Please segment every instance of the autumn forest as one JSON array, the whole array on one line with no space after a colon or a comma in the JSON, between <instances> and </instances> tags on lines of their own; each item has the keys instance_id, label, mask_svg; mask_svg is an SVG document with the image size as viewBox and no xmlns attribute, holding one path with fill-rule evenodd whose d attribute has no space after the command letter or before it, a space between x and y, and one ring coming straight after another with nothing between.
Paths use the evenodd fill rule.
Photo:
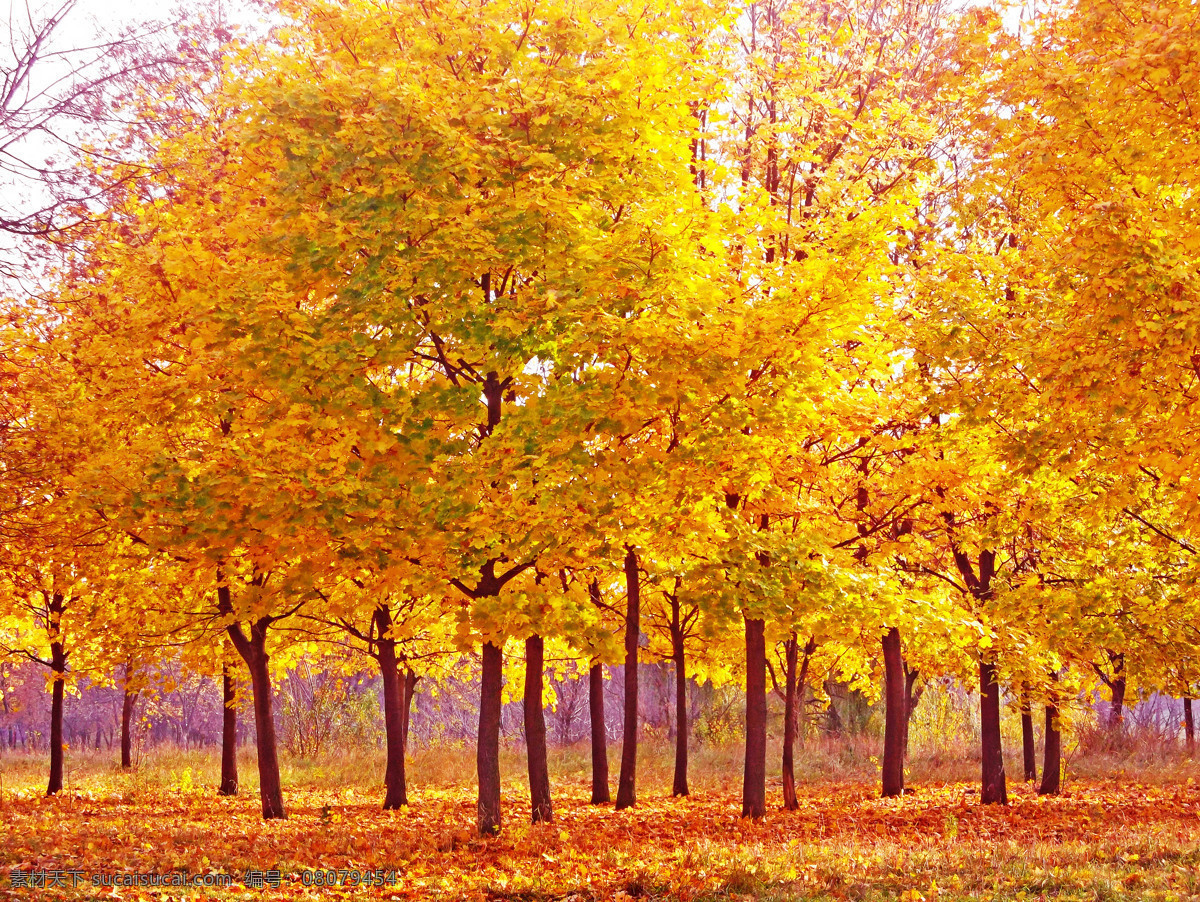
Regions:
<instances>
[{"instance_id":1,"label":"autumn forest","mask_svg":"<svg viewBox=\"0 0 1200 902\"><path fill-rule=\"evenodd\" d=\"M133 898L320 898L332 891L400 898L579 899L1179 899L1200 897L1200 807L1191 698L1200 695L1200 461L1194 444L1200 389L1200 12L1194 0L1081 0L992 6L916 0L277 0L237 25L216 5L62 52L50 50L75 1L14 17L0 105L0 234L0 796L0 895L92 899L93 873L234 873L233 887L129 890ZM143 752L148 703L192 685L213 706L202 749L180 749L187 729ZM973 777L939 775L910 761L913 729L970 761ZM111 694L113 729L73 743L70 710ZM1167 711L1155 763L1142 753L1129 711ZM296 734L335 701L327 722L356 716L358 739ZM936 701L964 706L959 732L913 720ZM1104 757L1070 774L1080 748Z\"/></svg>"}]
</instances>

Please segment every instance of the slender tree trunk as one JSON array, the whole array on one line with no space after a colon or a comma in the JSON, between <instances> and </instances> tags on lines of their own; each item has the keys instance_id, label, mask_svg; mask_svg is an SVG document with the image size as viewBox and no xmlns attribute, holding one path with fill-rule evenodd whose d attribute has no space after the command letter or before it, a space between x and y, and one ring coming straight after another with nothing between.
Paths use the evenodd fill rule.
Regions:
<instances>
[{"instance_id":1,"label":"slender tree trunk","mask_svg":"<svg viewBox=\"0 0 1200 902\"><path fill-rule=\"evenodd\" d=\"M804 662L796 673L800 642L795 630L784 645L785 666L784 709L784 806L789 811L796 811L800 804L796 796L796 739L799 732L800 711L804 705L804 687L809 677L809 662L818 647L812 638L804 648Z\"/></svg>"},{"instance_id":2,"label":"slender tree trunk","mask_svg":"<svg viewBox=\"0 0 1200 902\"><path fill-rule=\"evenodd\" d=\"M746 682L746 730L742 817L756 819L765 816L766 736L766 679L765 620L744 617L747 671Z\"/></svg>"},{"instance_id":3,"label":"slender tree trunk","mask_svg":"<svg viewBox=\"0 0 1200 902\"><path fill-rule=\"evenodd\" d=\"M985 804L1007 804L1006 786L1000 728L1000 690L996 665L981 659L980 664L982 767L981 790L981 802Z\"/></svg>"},{"instance_id":4,"label":"slender tree trunk","mask_svg":"<svg viewBox=\"0 0 1200 902\"><path fill-rule=\"evenodd\" d=\"M406 667L405 679L402 687L404 696L402 705L403 723L402 736L404 753L406 754L408 749L410 733L412 704L415 694L415 687L420 678L411 667Z\"/></svg>"},{"instance_id":5,"label":"slender tree trunk","mask_svg":"<svg viewBox=\"0 0 1200 902\"><path fill-rule=\"evenodd\" d=\"M638 559L635 549L628 546L624 564L627 592L624 675L625 689L621 766L615 809L620 810L634 806L636 802L636 778L638 723L638 644L640 633L640 579Z\"/></svg>"},{"instance_id":6,"label":"slender tree trunk","mask_svg":"<svg viewBox=\"0 0 1200 902\"><path fill-rule=\"evenodd\" d=\"M687 699L687 682L684 637L681 629L677 626L672 630L673 656L675 675L676 713L676 742L673 787L672 792L673 796L689 796L688 777L688 741L689 737ZM678 621L678 598L674 601L676 622Z\"/></svg>"},{"instance_id":7,"label":"slender tree trunk","mask_svg":"<svg viewBox=\"0 0 1200 902\"><path fill-rule=\"evenodd\" d=\"M590 802L594 805L605 804L610 801L606 727L604 703L604 684L603 665L598 662L592 664L589 670L589 706L591 741L592 785L592 798Z\"/></svg>"},{"instance_id":8,"label":"slender tree trunk","mask_svg":"<svg viewBox=\"0 0 1200 902\"><path fill-rule=\"evenodd\" d=\"M882 797L893 797L901 795L904 789L904 734L907 711L906 685L900 631L892 626L884 636L882 642L885 682L885 728L882 776Z\"/></svg>"},{"instance_id":9,"label":"slender tree trunk","mask_svg":"<svg viewBox=\"0 0 1200 902\"><path fill-rule=\"evenodd\" d=\"M404 691L401 681L395 640L390 636L391 610L382 604L376 608L374 616L379 637L376 641L376 656L380 669L383 687L386 754L384 810L396 810L408 804L405 765L404 720Z\"/></svg>"},{"instance_id":10,"label":"slender tree trunk","mask_svg":"<svg viewBox=\"0 0 1200 902\"><path fill-rule=\"evenodd\" d=\"M1188 757L1194 756L1195 748L1195 726L1192 702L1191 698L1183 698L1184 718L1184 723L1186 747Z\"/></svg>"},{"instance_id":11,"label":"slender tree trunk","mask_svg":"<svg viewBox=\"0 0 1200 902\"><path fill-rule=\"evenodd\" d=\"M906 662L904 666L905 684L905 696L906 700L903 741L903 755L906 762L909 756L909 741L912 716L920 700L923 690L916 690L916 682L920 675L918 670L908 668Z\"/></svg>"},{"instance_id":12,"label":"slender tree trunk","mask_svg":"<svg viewBox=\"0 0 1200 902\"><path fill-rule=\"evenodd\" d=\"M1029 699L1029 689L1028 684L1023 684L1022 689L1020 713L1021 717L1024 781L1033 782L1037 780L1036 753L1031 705Z\"/></svg>"},{"instance_id":13,"label":"slender tree trunk","mask_svg":"<svg viewBox=\"0 0 1200 902\"><path fill-rule=\"evenodd\" d=\"M132 768L132 729L133 719L138 692L132 689L130 682L130 668L127 664L126 669L122 704L120 749L121 761L120 765L123 770L128 770Z\"/></svg>"},{"instance_id":14,"label":"slender tree trunk","mask_svg":"<svg viewBox=\"0 0 1200 902\"><path fill-rule=\"evenodd\" d=\"M479 836L491 836L499 833L501 825L501 797L499 752L503 675L503 653L501 647L487 641L482 648L482 672L480 702L480 716L477 745L477 765L479 790L477 823Z\"/></svg>"},{"instance_id":15,"label":"slender tree trunk","mask_svg":"<svg viewBox=\"0 0 1200 902\"><path fill-rule=\"evenodd\" d=\"M51 644L51 667L53 677L50 734L50 770L47 791L48 796L57 794L63 789L64 767L63 729L65 688L65 681L67 658L63 644L54 640Z\"/></svg>"},{"instance_id":16,"label":"slender tree trunk","mask_svg":"<svg viewBox=\"0 0 1200 902\"><path fill-rule=\"evenodd\" d=\"M1061 738L1058 709L1054 704L1047 704L1045 708L1045 730L1044 759L1042 779L1038 791L1040 795L1057 795L1061 790Z\"/></svg>"},{"instance_id":17,"label":"slender tree trunk","mask_svg":"<svg viewBox=\"0 0 1200 902\"><path fill-rule=\"evenodd\" d=\"M224 796L237 796L239 789L237 754L237 717L235 680L228 663L223 661L222 672L222 695L223 699L222 730L221 780L218 792Z\"/></svg>"},{"instance_id":18,"label":"slender tree trunk","mask_svg":"<svg viewBox=\"0 0 1200 902\"><path fill-rule=\"evenodd\" d=\"M533 635L525 640L524 726L526 740L528 772L533 823L551 822L553 817L550 782L548 772L546 728L543 707L544 641L541 636Z\"/></svg>"}]
</instances>

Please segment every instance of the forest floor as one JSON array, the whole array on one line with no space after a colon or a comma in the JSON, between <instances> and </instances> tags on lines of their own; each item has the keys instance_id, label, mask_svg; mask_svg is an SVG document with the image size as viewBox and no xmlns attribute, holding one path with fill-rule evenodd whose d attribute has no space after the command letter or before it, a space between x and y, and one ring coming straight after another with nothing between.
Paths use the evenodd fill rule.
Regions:
<instances>
[{"instance_id":1,"label":"forest floor","mask_svg":"<svg viewBox=\"0 0 1200 902\"><path fill-rule=\"evenodd\" d=\"M770 811L760 824L740 820L740 773L731 754L698 762L692 797L672 800L663 764L648 756L637 808L621 812L588 804L590 792L579 753L559 755L553 824L530 826L519 753L505 758L504 833L486 841L472 836L476 798L466 750L429 751L411 770L439 777L413 782L408 809L392 813L379 810L378 761L343 754L318 763L292 762L285 767L287 821L261 821L252 753L242 758L243 793L234 799L215 796L216 755L208 752L150 752L132 774L115 771L108 757L75 755L66 790L54 799L42 795L45 762L31 756L0 756L0 899L345 899L614 900L963 900L1200 900L1200 787L1193 762L1127 777L1117 774L1072 778L1061 797L1039 798L1029 785L1010 780L1010 805L981 807L975 785L963 780L917 782L911 795L882 801L873 781L840 779L837 773L801 785L799 811L781 810L778 785L771 786ZM228 888L110 886L103 881L180 873L234 876Z\"/></svg>"}]
</instances>

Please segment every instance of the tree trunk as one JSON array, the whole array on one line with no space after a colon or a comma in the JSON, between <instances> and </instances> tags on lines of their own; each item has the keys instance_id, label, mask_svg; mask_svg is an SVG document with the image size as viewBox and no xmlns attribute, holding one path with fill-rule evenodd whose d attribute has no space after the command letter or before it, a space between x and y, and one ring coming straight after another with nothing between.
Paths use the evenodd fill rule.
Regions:
<instances>
[{"instance_id":1,"label":"tree trunk","mask_svg":"<svg viewBox=\"0 0 1200 902\"><path fill-rule=\"evenodd\" d=\"M746 680L746 729L742 817L756 819L765 816L766 736L766 679L765 620L744 617L747 673Z\"/></svg>"},{"instance_id":2,"label":"tree trunk","mask_svg":"<svg viewBox=\"0 0 1200 902\"><path fill-rule=\"evenodd\" d=\"M1042 780L1038 790L1039 795L1057 795L1061 789L1061 735L1059 727L1059 717L1057 707L1048 703L1045 708L1045 742Z\"/></svg>"},{"instance_id":3,"label":"tree trunk","mask_svg":"<svg viewBox=\"0 0 1200 902\"><path fill-rule=\"evenodd\" d=\"M487 641L482 648L482 672L480 696L480 717L477 744L477 765L479 790L477 822L479 836L491 836L499 833L501 825L501 797L499 753L503 674L503 653L501 647Z\"/></svg>"},{"instance_id":4,"label":"tree trunk","mask_svg":"<svg viewBox=\"0 0 1200 902\"><path fill-rule=\"evenodd\" d=\"M263 819L283 819L287 817L283 799L278 759L277 740L273 718L272 688L269 667L269 656L265 649L266 624L253 630L246 662L250 671L254 708L258 767Z\"/></svg>"},{"instance_id":5,"label":"tree trunk","mask_svg":"<svg viewBox=\"0 0 1200 902\"><path fill-rule=\"evenodd\" d=\"M1020 711L1021 717L1024 781L1029 782L1037 781L1036 752L1028 684L1022 684L1021 708Z\"/></svg>"},{"instance_id":6,"label":"tree trunk","mask_svg":"<svg viewBox=\"0 0 1200 902\"><path fill-rule=\"evenodd\" d=\"M553 818L550 782L548 772L546 728L543 707L544 641L541 636L533 635L525 640L524 723L527 753L527 762L533 823L551 822Z\"/></svg>"},{"instance_id":7,"label":"tree trunk","mask_svg":"<svg viewBox=\"0 0 1200 902\"><path fill-rule=\"evenodd\" d=\"M900 632L892 626L884 636L882 642L885 682L885 729L882 774L882 797L895 797L901 795L904 789L904 735L907 712L906 681L905 677Z\"/></svg>"},{"instance_id":8,"label":"tree trunk","mask_svg":"<svg viewBox=\"0 0 1200 902\"><path fill-rule=\"evenodd\" d=\"M986 804L1007 804L1007 799L1000 727L1000 690L996 665L982 660L980 664L982 767L981 790L981 803Z\"/></svg>"},{"instance_id":9,"label":"tree trunk","mask_svg":"<svg viewBox=\"0 0 1200 902\"><path fill-rule=\"evenodd\" d=\"M607 744L604 702L604 684L603 665L597 662L592 664L589 670L589 706L591 738L592 788L592 805L606 804L610 801Z\"/></svg>"},{"instance_id":10,"label":"tree trunk","mask_svg":"<svg viewBox=\"0 0 1200 902\"><path fill-rule=\"evenodd\" d=\"M921 698L924 688L916 690L916 682L920 675L919 670L909 669L906 662L904 666L905 680L905 695L906 701L903 740L903 754L906 761L909 756L909 739L912 716Z\"/></svg>"},{"instance_id":11,"label":"tree trunk","mask_svg":"<svg viewBox=\"0 0 1200 902\"><path fill-rule=\"evenodd\" d=\"M1193 757L1195 749L1195 726L1192 702L1191 698L1183 698L1184 718L1184 723L1186 747L1188 757Z\"/></svg>"},{"instance_id":12,"label":"tree trunk","mask_svg":"<svg viewBox=\"0 0 1200 902\"><path fill-rule=\"evenodd\" d=\"M402 687L404 695L402 708L403 718L402 740L404 753L406 754L409 743L411 720L411 708L415 693L415 687L420 678L411 667L406 667L405 679Z\"/></svg>"},{"instance_id":13,"label":"tree trunk","mask_svg":"<svg viewBox=\"0 0 1200 902\"><path fill-rule=\"evenodd\" d=\"M675 673L676 715L676 742L673 785L672 792L673 796L688 796L689 792L687 775L688 767L688 744L689 734L688 723L686 662L683 630L679 626L679 604L677 596L673 600L673 626L672 631L673 657Z\"/></svg>"},{"instance_id":14,"label":"tree trunk","mask_svg":"<svg viewBox=\"0 0 1200 902\"><path fill-rule=\"evenodd\" d=\"M51 641L51 666L53 677L50 734L50 770L47 791L48 796L55 795L63 789L64 766L63 729L65 688L65 680L67 657L63 644L57 641ZM61 615L61 602L58 610Z\"/></svg>"},{"instance_id":15,"label":"tree trunk","mask_svg":"<svg viewBox=\"0 0 1200 902\"><path fill-rule=\"evenodd\" d=\"M376 641L376 656L380 669L383 687L386 754L384 810L396 810L408 804L406 789L404 726L404 690L401 683L395 640L388 634L391 627L391 611L386 605L380 604L375 611L374 616L378 637Z\"/></svg>"},{"instance_id":16,"label":"tree trunk","mask_svg":"<svg viewBox=\"0 0 1200 902\"><path fill-rule=\"evenodd\" d=\"M794 758L794 748L797 729L797 683L798 637L794 629L785 643L785 705L782 759L782 785L785 810L796 810L799 806L795 789Z\"/></svg>"},{"instance_id":17,"label":"tree trunk","mask_svg":"<svg viewBox=\"0 0 1200 902\"><path fill-rule=\"evenodd\" d=\"M126 771L132 768L132 727L134 711L138 693L130 688L127 675L123 696L121 721L120 756L121 754L120 767Z\"/></svg>"},{"instance_id":18,"label":"tree trunk","mask_svg":"<svg viewBox=\"0 0 1200 902\"><path fill-rule=\"evenodd\" d=\"M1113 676L1110 682L1111 696L1111 701L1108 722L1108 728L1114 739L1115 739L1122 729L1124 713L1124 703L1127 685L1125 673L1125 657L1123 653L1109 655L1113 665Z\"/></svg>"},{"instance_id":19,"label":"tree trunk","mask_svg":"<svg viewBox=\"0 0 1200 902\"><path fill-rule=\"evenodd\" d=\"M227 662L223 662L222 673L222 695L223 699L222 730L221 780L218 792L224 796L237 796L239 789L237 757L237 725L236 686L234 677Z\"/></svg>"},{"instance_id":20,"label":"tree trunk","mask_svg":"<svg viewBox=\"0 0 1200 902\"><path fill-rule=\"evenodd\" d=\"M637 552L628 546L624 564L627 592L624 676L625 688L621 767L615 809L620 810L634 806L636 802L636 775L638 719L638 644L640 633L640 579Z\"/></svg>"}]
</instances>

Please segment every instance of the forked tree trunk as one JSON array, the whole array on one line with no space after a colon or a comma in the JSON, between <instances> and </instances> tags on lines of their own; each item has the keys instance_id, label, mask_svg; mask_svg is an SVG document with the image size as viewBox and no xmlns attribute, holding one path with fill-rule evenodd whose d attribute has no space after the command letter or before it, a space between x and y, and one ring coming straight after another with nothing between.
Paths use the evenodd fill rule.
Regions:
<instances>
[{"instance_id":1,"label":"forked tree trunk","mask_svg":"<svg viewBox=\"0 0 1200 902\"><path fill-rule=\"evenodd\" d=\"M1038 791L1039 795L1057 795L1061 790L1061 734L1057 707L1048 703L1045 708L1045 736L1044 759L1042 779Z\"/></svg>"},{"instance_id":2,"label":"forked tree trunk","mask_svg":"<svg viewBox=\"0 0 1200 902\"><path fill-rule=\"evenodd\" d=\"M482 651L482 670L480 700L480 717L477 744L477 764L479 791L477 821L479 836L491 836L499 833L501 825L501 806L499 749L503 675L503 650L491 642L485 642Z\"/></svg>"},{"instance_id":3,"label":"forked tree trunk","mask_svg":"<svg viewBox=\"0 0 1200 902\"><path fill-rule=\"evenodd\" d=\"M273 718L272 689L269 667L269 656L265 648L268 628L275 621L269 616L263 616L252 622L249 637L236 620L228 624L226 630L235 648L246 664L250 673L254 710L260 794L264 819L283 819L287 816L283 801L278 759L277 742ZM218 571L218 610L225 615L232 615L233 608L230 588Z\"/></svg>"},{"instance_id":4,"label":"forked tree trunk","mask_svg":"<svg viewBox=\"0 0 1200 902\"><path fill-rule=\"evenodd\" d=\"M384 810L396 810L408 804L405 765L404 716L404 688L401 681L395 640L388 634L391 627L391 611L386 605L381 604L374 612L378 637L376 641L376 656L380 669L383 687L386 753Z\"/></svg>"},{"instance_id":5,"label":"forked tree trunk","mask_svg":"<svg viewBox=\"0 0 1200 902\"><path fill-rule=\"evenodd\" d=\"M621 765L615 809L620 810L634 806L636 802L636 780L638 713L638 644L640 633L640 579L638 559L635 549L628 546L624 564L627 594L624 675L625 690Z\"/></svg>"},{"instance_id":6,"label":"forked tree trunk","mask_svg":"<svg viewBox=\"0 0 1200 902\"><path fill-rule=\"evenodd\" d=\"M221 780L218 793L225 796L237 796L239 789L237 757L237 718L235 681L227 662L223 662L222 671L222 694L223 698Z\"/></svg>"},{"instance_id":7,"label":"forked tree trunk","mask_svg":"<svg viewBox=\"0 0 1200 902\"><path fill-rule=\"evenodd\" d=\"M48 796L55 795L63 789L64 769L63 727L64 713L65 685L67 658L62 642L54 641L51 646L52 694L50 733L50 768L47 792Z\"/></svg>"},{"instance_id":8,"label":"forked tree trunk","mask_svg":"<svg viewBox=\"0 0 1200 902\"><path fill-rule=\"evenodd\" d=\"M1187 755L1190 757L1194 756L1195 748L1195 726L1192 702L1191 698L1183 698L1185 739Z\"/></svg>"},{"instance_id":9,"label":"forked tree trunk","mask_svg":"<svg viewBox=\"0 0 1200 902\"><path fill-rule=\"evenodd\" d=\"M882 639L885 683L885 729L882 774L882 797L894 797L901 795L904 789L904 736L908 702L900 633L897 628L891 627Z\"/></svg>"},{"instance_id":10,"label":"forked tree trunk","mask_svg":"<svg viewBox=\"0 0 1200 902\"><path fill-rule=\"evenodd\" d=\"M1007 804L1007 798L1000 726L1000 690L996 665L981 659L980 666L982 766L981 789L981 803L986 804Z\"/></svg>"},{"instance_id":11,"label":"forked tree trunk","mask_svg":"<svg viewBox=\"0 0 1200 902\"><path fill-rule=\"evenodd\" d=\"M765 623L764 619L744 617L747 673L746 678L746 728L742 817L756 819L765 816L766 736L766 678Z\"/></svg>"},{"instance_id":12,"label":"forked tree trunk","mask_svg":"<svg viewBox=\"0 0 1200 902\"><path fill-rule=\"evenodd\" d=\"M1024 781L1029 782L1037 781L1036 752L1028 684L1023 684L1022 689L1020 713L1021 717Z\"/></svg>"},{"instance_id":13,"label":"forked tree trunk","mask_svg":"<svg viewBox=\"0 0 1200 902\"><path fill-rule=\"evenodd\" d=\"M688 768L688 739L687 682L685 649L683 632L679 625L679 603L677 596L673 599L673 625L672 630L673 658L675 673L676 715L676 745L672 794L677 797L689 795L687 772Z\"/></svg>"},{"instance_id":14,"label":"forked tree trunk","mask_svg":"<svg viewBox=\"0 0 1200 902\"><path fill-rule=\"evenodd\" d=\"M526 740L528 772L533 823L551 822L553 818L550 783L548 773L546 729L543 707L544 641L541 636L535 635L527 638L525 644L524 724Z\"/></svg>"},{"instance_id":15,"label":"forked tree trunk","mask_svg":"<svg viewBox=\"0 0 1200 902\"><path fill-rule=\"evenodd\" d=\"M610 800L604 696L604 684L603 665L598 662L592 664L589 670L589 705L591 744L592 786L591 805L607 804Z\"/></svg>"}]
</instances>

